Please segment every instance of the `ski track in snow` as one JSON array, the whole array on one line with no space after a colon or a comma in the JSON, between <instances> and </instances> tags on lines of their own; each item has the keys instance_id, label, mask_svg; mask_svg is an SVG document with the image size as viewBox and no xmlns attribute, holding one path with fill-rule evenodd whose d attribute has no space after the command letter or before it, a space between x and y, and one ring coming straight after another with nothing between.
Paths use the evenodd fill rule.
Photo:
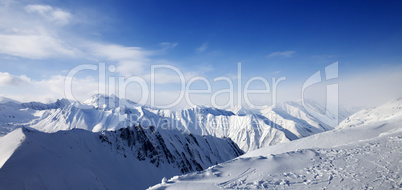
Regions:
<instances>
[{"instance_id":1,"label":"ski track in snow","mask_svg":"<svg viewBox=\"0 0 402 190\"><path fill-rule=\"evenodd\" d=\"M398 189L402 188L401 169L400 159L402 155L400 147L402 143L402 132L378 138L374 140L365 141L354 144L334 148L322 149L306 149L275 155L263 156L252 158L239 158L210 168L203 172L176 177L170 180L163 186L154 186L155 189L184 189L188 188L195 189L206 189L210 188L219 189L329 189L349 189L353 188L362 189ZM288 160L299 166L293 166L287 160ZM280 163L280 168L272 167ZM213 173L213 175L205 175L205 173Z\"/></svg>"}]
</instances>

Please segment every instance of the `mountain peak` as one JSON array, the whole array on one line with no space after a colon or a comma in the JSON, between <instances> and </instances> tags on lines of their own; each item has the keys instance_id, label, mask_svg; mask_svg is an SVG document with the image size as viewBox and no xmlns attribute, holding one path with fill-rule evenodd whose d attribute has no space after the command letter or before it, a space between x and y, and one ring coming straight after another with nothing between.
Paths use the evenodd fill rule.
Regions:
<instances>
[{"instance_id":1,"label":"mountain peak","mask_svg":"<svg viewBox=\"0 0 402 190\"><path fill-rule=\"evenodd\" d=\"M195 105L195 106L185 109L182 111L186 110L187 111L191 111L204 114L210 114L216 116L221 115L230 116L235 114L231 111L229 111L213 107L209 107L201 105Z\"/></svg>"},{"instance_id":2,"label":"mountain peak","mask_svg":"<svg viewBox=\"0 0 402 190\"><path fill-rule=\"evenodd\" d=\"M231 109L230 110L235 114L239 116L243 116L253 114L253 111L252 110L240 105L238 105L236 106Z\"/></svg>"},{"instance_id":3,"label":"mountain peak","mask_svg":"<svg viewBox=\"0 0 402 190\"><path fill-rule=\"evenodd\" d=\"M108 95L104 94L93 94L95 95L91 96L88 100L84 101L84 104L91 105L98 109L104 109L106 110L116 108L120 106L136 105L136 103L130 100L120 98L113 94Z\"/></svg>"}]
</instances>

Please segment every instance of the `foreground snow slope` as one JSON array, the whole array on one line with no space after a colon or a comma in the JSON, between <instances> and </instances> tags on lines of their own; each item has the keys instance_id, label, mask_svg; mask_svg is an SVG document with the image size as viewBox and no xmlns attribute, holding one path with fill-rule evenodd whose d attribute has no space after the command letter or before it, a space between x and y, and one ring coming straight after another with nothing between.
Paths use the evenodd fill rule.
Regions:
<instances>
[{"instance_id":1,"label":"foreground snow slope","mask_svg":"<svg viewBox=\"0 0 402 190\"><path fill-rule=\"evenodd\" d=\"M95 132L106 130L117 130L129 125L140 124L144 126L153 126L182 131L199 135L210 135L221 138L229 137L244 151L248 151L293 140L329 130L333 129L309 114L303 107L300 102L289 102L281 104L276 107L268 107L258 110L247 110L243 108L237 108L234 112L215 108L199 106L176 111L152 108L138 105L133 102L113 96L107 96L98 94L83 103L75 102L71 103L65 99L49 104L35 102L25 103L20 103L10 100L4 103L0 103L0 136L7 133L16 127L27 126L46 132L53 132L77 128ZM311 102L307 104L315 110L324 110L320 105ZM341 111L341 119L350 114L346 111Z\"/></svg>"},{"instance_id":2,"label":"foreground snow slope","mask_svg":"<svg viewBox=\"0 0 402 190\"><path fill-rule=\"evenodd\" d=\"M77 129L68 131L61 131L54 133L45 133L24 128L19 128L0 139L0 189L143 189L160 182L161 178L196 171L200 171L212 165L232 159L242 154L241 150L229 139L221 139L210 136L187 135L174 130L164 131L136 127L121 129L117 131L109 131L97 133Z\"/></svg>"},{"instance_id":3,"label":"foreground snow slope","mask_svg":"<svg viewBox=\"0 0 402 190\"><path fill-rule=\"evenodd\" d=\"M391 111L396 107L386 104L375 109L368 115L357 114L350 117L350 121L355 122L375 117L376 113L384 112L392 114L381 119L354 127L341 128L331 131L318 134L290 142L268 147L253 151L233 160L211 167L205 171L174 177L162 184L156 185L151 189L207 189L240 188L287 189L319 189L324 188L335 189L366 188L383 189L402 188L402 182L400 158L402 157L402 117L399 111ZM392 103L398 107L401 100L397 100Z\"/></svg>"}]
</instances>

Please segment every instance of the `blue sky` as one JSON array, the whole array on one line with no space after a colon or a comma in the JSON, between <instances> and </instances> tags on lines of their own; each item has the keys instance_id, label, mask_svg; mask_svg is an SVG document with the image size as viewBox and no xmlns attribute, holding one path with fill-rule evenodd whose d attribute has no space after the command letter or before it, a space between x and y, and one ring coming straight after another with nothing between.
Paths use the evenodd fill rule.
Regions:
<instances>
[{"instance_id":1,"label":"blue sky","mask_svg":"<svg viewBox=\"0 0 402 190\"><path fill-rule=\"evenodd\" d=\"M280 96L284 99L299 99L294 95L307 78L315 72L336 61L339 63L339 77L340 99L344 104L373 105L391 98L402 96L402 92L394 89L401 85L402 48L402 2L398 1L219 1L87 1L6 1L1 2L0 15L0 95L22 100L32 100L49 101L63 97L63 79L68 71L80 64L96 64L100 62L116 65L117 69L116 76L148 76L150 65L167 64L177 67L189 78L196 76L204 76L211 81L218 76L236 76L238 62L242 63L243 78L261 76L270 81L272 77L286 77ZM96 72L86 72L77 76L78 83L85 84L77 88L77 92L83 99L95 91L91 88L96 84ZM167 94L178 89L177 84L167 82L159 85L158 93ZM356 87L374 84L379 85L374 92L372 86L355 92ZM225 88L225 84L214 83L214 90ZM33 92L29 97L23 92L29 89ZM169 81L165 75L160 79Z\"/></svg>"}]
</instances>

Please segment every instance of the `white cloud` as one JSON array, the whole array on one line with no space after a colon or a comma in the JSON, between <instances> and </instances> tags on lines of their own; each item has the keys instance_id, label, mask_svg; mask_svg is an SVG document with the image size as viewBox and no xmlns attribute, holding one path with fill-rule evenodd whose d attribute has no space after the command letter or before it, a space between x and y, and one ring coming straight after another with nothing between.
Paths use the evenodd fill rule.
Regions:
<instances>
[{"instance_id":1,"label":"white cloud","mask_svg":"<svg viewBox=\"0 0 402 190\"><path fill-rule=\"evenodd\" d=\"M138 75L143 72L145 66L149 64L149 56L153 55L154 53L150 51L147 51L142 48L138 47L128 47L112 44L100 44L94 43L89 46L90 50L95 57L100 58L104 58L110 61L118 63L117 71L124 76Z\"/></svg>"},{"instance_id":2,"label":"white cloud","mask_svg":"<svg viewBox=\"0 0 402 190\"><path fill-rule=\"evenodd\" d=\"M205 51L208 47L208 43L206 42L204 43L199 47L195 50L199 53L200 53Z\"/></svg>"},{"instance_id":3,"label":"white cloud","mask_svg":"<svg viewBox=\"0 0 402 190\"><path fill-rule=\"evenodd\" d=\"M0 86L17 86L21 85L28 84L30 83L30 79L24 75L18 76L12 75L6 72L0 72Z\"/></svg>"},{"instance_id":4,"label":"white cloud","mask_svg":"<svg viewBox=\"0 0 402 190\"><path fill-rule=\"evenodd\" d=\"M174 74L166 72L160 72L158 71L153 74L154 75L149 74L143 75L142 78L143 78L147 81L151 81L151 77L153 79L155 84L169 84L174 83L179 84L181 81L182 76L185 81L187 77L183 75L181 76L177 74Z\"/></svg>"},{"instance_id":5,"label":"white cloud","mask_svg":"<svg viewBox=\"0 0 402 190\"><path fill-rule=\"evenodd\" d=\"M161 45L160 46L166 49L171 48L173 48L177 46L179 44L177 43L163 42L159 44Z\"/></svg>"},{"instance_id":6,"label":"white cloud","mask_svg":"<svg viewBox=\"0 0 402 190\"><path fill-rule=\"evenodd\" d=\"M8 35L0 34L0 53L20 57L32 59L40 59L52 57L67 56L76 56L79 52L78 50L68 46L68 45L61 41L49 35L43 34L24 34L26 35L14 34Z\"/></svg>"},{"instance_id":7,"label":"white cloud","mask_svg":"<svg viewBox=\"0 0 402 190\"><path fill-rule=\"evenodd\" d=\"M12 56L17 58L38 59L44 60L55 57L70 58L103 62L110 64L117 64L117 72L124 76L143 75L146 67L157 62L152 56L156 55L163 54L165 50L176 47L179 43L164 42L160 43L161 49L152 51L139 47L133 47L110 43L102 43L95 41L90 41L80 38L79 34L74 35L74 31L65 31L57 23L63 25L70 23L73 17L71 13L58 7L42 4L32 4L26 5L21 2L15 2L13 7L4 4L0 4L0 43L0 54L7 56ZM62 34L69 33L68 37Z\"/></svg>"},{"instance_id":8,"label":"white cloud","mask_svg":"<svg viewBox=\"0 0 402 190\"><path fill-rule=\"evenodd\" d=\"M0 73L0 96L3 96L23 102L34 101L47 102L51 102L61 98L66 98L65 91L65 81L71 79L61 75L55 75L47 79L39 80L33 80L23 76L14 76L7 73ZM88 77L82 78L82 74L81 77L74 77L72 81L71 92L77 101L83 102L96 93L104 93L106 92L98 92L99 85L104 85L104 82L98 83L97 77ZM180 91L162 89L156 88L155 99L158 105L165 105L171 103L177 98ZM126 94L121 97L137 101L141 100L142 90L146 90L146 96L147 104L150 104L150 100L149 87L144 89L135 85L129 85L125 90ZM157 76L157 80L162 79L166 79L170 82L178 82L170 75L166 76L162 74L161 76ZM108 90L106 93L115 93L117 86L107 86ZM28 91L29 96L26 95ZM25 85L18 85L23 84Z\"/></svg>"},{"instance_id":9,"label":"white cloud","mask_svg":"<svg viewBox=\"0 0 402 190\"><path fill-rule=\"evenodd\" d=\"M151 52L148 52L139 47L128 47L112 44L97 44L93 43L90 47L95 55L100 56L106 57L108 59L113 60L117 60L138 59L144 59L146 56L151 55Z\"/></svg>"},{"instance_id":10,"label":"white cloud","mask_svg":"<svg viewBox=\"0 0 402 190\"><path fill-rule=\"evenodd\" d=\"M67 44L65 39L58 36L61 28L56 26L68 24L73 16L64 10L46 5L25 5L18 1L14 1L10 4L0 4L0 31L0 54L10 55L17 57L32 59L43 59L53 57L65 57L63 56L75 57L79 55L79 50L72 45Z\"/></svg>"},{"instance_id":11,"label":"white cloud","mask_svg":"<svg viewBox=\"0 0 402 190\"><path fill-rule=\"evenodd\" d=\"M128 77L128 76L137 75L143 73L146 62L139 60L122 60L118 62L119 64L116 71L120 73L122 75Z\"/></svg>"},{"instance_id":12,"label":"white cloud","mask_svg":"<svg viewBox=\"0 0 402 190\"><path fill-rule=\"evenodd\" d=\"M25 6L25 10L29 13L36 13L40 15L48 20L56 23L62 25L68 24L70 21L72 17L72 16L69 12L62 10L58 8L54 8L48 5L40 5L34 4L36 5L29 5Z\"/></svg>"},{"instance_id":13,"label":"white cloud","mask_svg":"<svg viewBox=\"0 0 402 190\"><path fill-rule=\"evenodd\" d=\"M281 52L274 52L268 55L267 57L290 57L296 52L294 51L283 51Z\"/></svg>"},{"instance_id":14,"label":"white cloud","mask_svg":"<svg viewBox=\"0 0 402 190\"><path fill-rule=\"evenodd\" d=\"M36 12L40 14L45 14L50 12L54 9L50 6L46 5L27 5L25 8L27 12Z\"/></svg>"},{"instance_id":15,"label":"white cloud","mask_svg":"<svg viewBox=\"0 0 402 190\"><path fill-rule=\"evenodd\" d=\"M21 76L17 76L11 75L7 73L0 73L0 90L3 94L0 96L5 96L16 100L25 102L30 101L35 101L46 102L55 101L56 99L65 98L65 89L64 89L66 77L61 75L55 75L47 79L39 80L33 80L23 75ZM73 86L72 90L74 95L77 100L82 101L88 98L92 95L98 92L98 81L90 77L85 78L73 78Z\"/></svg>"},{"instance_id":16,"label":"white cloud","mask_svg":"<svg viewBox=\"0 0 402 190\"><path fill-rule=\"evenodd\" d=\"M168 49L176 47L179 43L164 42L160 43L160 48L152 51L139 47L124 46L117 44L87 40L74 31L70 31L65 25L70 24L76 16L65 10L55 7L47 5L27 5L22 2L17 1L13 1L14 6L5 6L0 2L0 52L4 57L34 59L39 59L45 61L45 66L32 65L32 69L46 69L48 58L76 58L82 61L101 61L110 64L117 64L117 73L126 76L136 75L143 77L148 83L151 77L147 69L152 64L179 65L176 63L166 61L155 58L155 57L164 53ZM0 90L2 94L21 101L52 101L56 99L65 97L64 90L64 86L65 76L55 74L49 78L41 80L37 79L31 79L25 76L15 76L8 73L0 73ZM94 93L97 93L98 83L95 76L95 78L80 78L74 79L75 83L73 89L79 100L84 100ZM177 75L170 72L158 71L155 75L156 83L164 87L166 83L172 83L176 84L180 81ZM183 75L186 79L196 75L196 73L188 73ZM138 94L138 90L132 88L130 94ZM157 95L159 100L165 100L164 96ZM207 43L200 50L205 51ZM196 70L201 73L201 68Z\"/></svg>"}]
</instances>

